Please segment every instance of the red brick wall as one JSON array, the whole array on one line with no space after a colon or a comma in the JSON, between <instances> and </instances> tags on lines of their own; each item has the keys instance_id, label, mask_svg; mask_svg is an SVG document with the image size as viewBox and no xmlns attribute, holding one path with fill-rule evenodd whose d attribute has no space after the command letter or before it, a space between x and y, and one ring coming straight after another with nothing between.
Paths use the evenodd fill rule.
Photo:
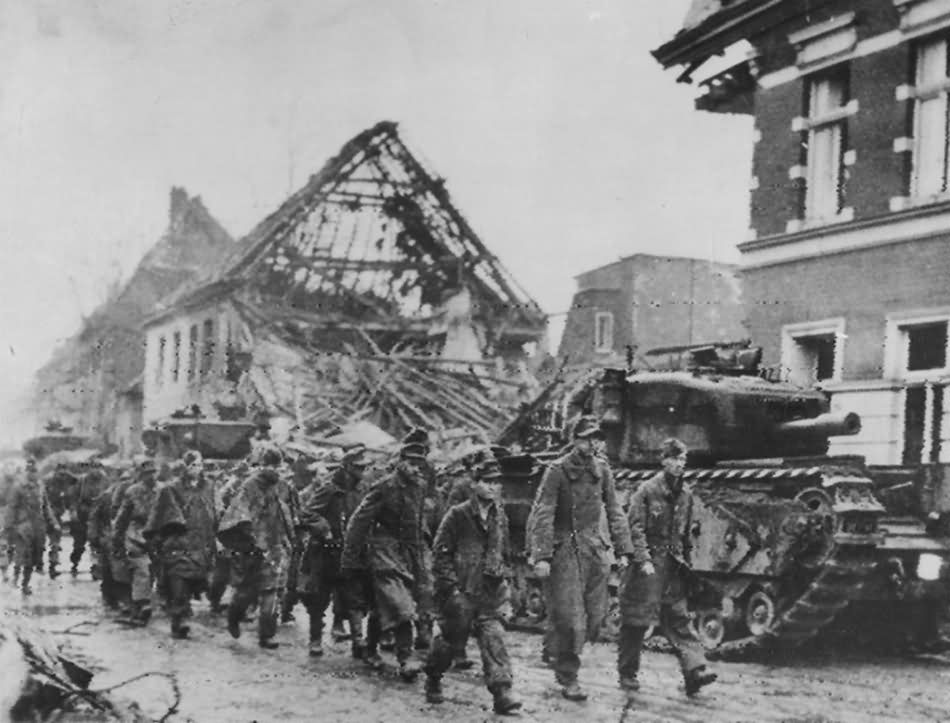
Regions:
<instances>
[{"instance_id":1,"label":"red brick wall","mask_svg":"<svg viewBox=\"0 0 950 723\"><path fill-rule=\"evenodd\" d=\"M780 360L781 326L788 324L838 317L846 318L843 378L847 380L882 378L885 315L900 310L950 305L950 234L937 238L906 242L742 271L742 280L748 327L754 343L764 346L764 364L777 364Z\"/></svg>"}]
</instances>

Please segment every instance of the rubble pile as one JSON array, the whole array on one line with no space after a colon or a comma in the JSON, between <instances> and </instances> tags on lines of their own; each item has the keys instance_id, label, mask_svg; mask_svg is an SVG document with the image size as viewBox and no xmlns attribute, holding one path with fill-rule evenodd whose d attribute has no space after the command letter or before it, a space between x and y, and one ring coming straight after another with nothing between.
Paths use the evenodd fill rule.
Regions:
<instances>
[{"instance_id":1,"label":"rubble pile","mask_svg":"<svg viewBox=\"0 0 950 723\"><path fill-rule=\"evenodd\" d=\"M501 378L493 365L476 362L448 362L437 357L419 356L397 350L385 353L367 337L368 354L349 347L346 352L330 353L287 343L286 339L272 336L258 340L254 353L256 364L248 376L261 404L295 420L298 433L311 437L322 438L332 435L339 427L361 421L369 422L398 439L413 427L425 427L444 440L478 439L482 443L495 439L524 401L533 395L537 383L526 371L519 379Z\"/></svg>"}]
</instances>

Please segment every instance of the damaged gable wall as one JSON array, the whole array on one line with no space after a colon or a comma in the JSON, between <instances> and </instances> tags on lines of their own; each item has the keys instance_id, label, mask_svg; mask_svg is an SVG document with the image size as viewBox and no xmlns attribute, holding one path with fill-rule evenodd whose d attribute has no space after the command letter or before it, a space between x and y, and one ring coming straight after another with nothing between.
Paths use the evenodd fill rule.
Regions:
<instances>
[{"instance_id":1,"label":"damaged gable wall","mask_svg":"<svg viewBox=\"0 0 950 723\"><path fill-rule=\"evenodd\" d=\"M482 242L450 200L443 181L426 171L401 140L394 123L382 122L356 136L310 180L246 236L210 280L171 301L147 321L148 364L143 381L146 424L197 403L205 415L215 417L215 401L267 409L269 413L306 421L322 417L326 409L303 413L301 408L333 395L335 385L352 382L346 401L325 415L336 419L356 409L401 427L421 424L428 414L409 398L391 400L391 410L383 412L385 391L371 392L379 370L339 361L346 356L381 359L394 352L428 361L451 360L441 371L459 373L463 391L472 374L494 375L496 358L512 363L515 378L526 357L524 346L544 341L547 317ZM483 408L462 410L450 420L464 419L481 429L493 426L494 402L487 400ZM214 349L207 373L193 372L192 347ZM427 398L438 417L439 404L401 361L413 392ZM226 374L228 354L246 366L236 374Z\"/></svg>"},{"instance_id":2,"label":"damaged gable wall","mask_svg":"<svg viewBox=\"0 0 950 723\"><path fill-rule=\"evenodd\" d=\"M110 444L116 441L116 407L118 395L130 388L143 372L145 339L141 323L159 300L205 273L233 247L233 240L207 210L199 197L189 197L184 189L172 188L170 198L169 225L162 237L144 256L127 283L83 321L81 330L57 348L49 362L35 374L33 396L38 423L53 418L74 427L76 432Z\"/></svg>"}]
</instances>

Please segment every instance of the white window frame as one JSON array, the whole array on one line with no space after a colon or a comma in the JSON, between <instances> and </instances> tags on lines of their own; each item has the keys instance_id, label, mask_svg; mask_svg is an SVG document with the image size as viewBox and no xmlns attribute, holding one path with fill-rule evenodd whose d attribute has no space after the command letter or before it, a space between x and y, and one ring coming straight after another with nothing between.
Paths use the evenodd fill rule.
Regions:
<instances>
[{"instance_id":1,"label":"white window frame","mask_svg":"<svg viewBox=\"0 0 950 723\"><path fill-rule=\"evenodd\" d=\"M856 110L856 105L846 99L847 84L841 82L837 74L818 74L807 78L808 104L808 118L798 125L807 134L808 142L807 157L804 170L805 182L805 193L803 219L805 224L819 224L842 220L842 216L850 216L845 212L844 196L842 186L845 166L847 120ZM837 93L841 101L832 105L828 98ZM830 152L819 155L821 145L830 145ZM827 88L827 93L822 92L823 87Z\"/></svg>"},{"instance_id":2,"label":"white window frame","mask_svg":"<svg viewBox=\"0 0 950 723\"><path fill-rule=\"evenodd\" d=\"M600 352L612 352L614 349L613 340L614 316L612 312L606 311L599 311L595 313L594 324L594 341L595 351ZM601 321L605 322L603 335L601 332Z\"/></svg>"},{"instance_id":3,"label":"white window frame","mask_svg":"<svg viewBox=\"0 0 950 723\"><path fill-rule=\"evenodd\" d=\"M843 368L845 335L845 320L842 316L820 320L783 325L781 332L781 362L783 371L789 380L802 386L823 385L837 383L842 380ZM818 381L814 379L804 380L796 372L799 365L793 363L801 340L808 338L833 335L835 340L833 372L832 377Z\"/></svg>"},{"instance_id":4,"label":"white window frame","mask_svg":"<svg viewBox=\"0 0 950 723\"><path fill-rule=\"evenodd\" d=\"M914 99L912 162L910 186L910 195L915 204L939 201L950 197L948 185L950 164L950 144L947 139L950 128L950 101L947 96L950 89L950 73L948 69L948 54L950 50L950 39L945 35L938 35L921 41L916 47L916 68L915 85L905 90L906 97ZM926 53L933 53L935 62L930 65L923 63ZM928 133L925 124L928 118L933 122ZM933 69L929 74L928 67Z\"/></svg>"},{"instance_id":5,"label":"white window frame","mask_svg":"<svg viewBox=\"0 0 950 723\"><path fill-rule=\"evenodd\" d=\"M950 374L950 306L931 309L902 311L889 314L886 318L885 343L885 373L887 377L912 382L935 382L945 380ZM948 347L945 358L945 366L939 369L911 370L907 368L909 349L909 336L908 331L910 327L926 325L941 322L948 322Z\"/></svg>"}]
</instances>

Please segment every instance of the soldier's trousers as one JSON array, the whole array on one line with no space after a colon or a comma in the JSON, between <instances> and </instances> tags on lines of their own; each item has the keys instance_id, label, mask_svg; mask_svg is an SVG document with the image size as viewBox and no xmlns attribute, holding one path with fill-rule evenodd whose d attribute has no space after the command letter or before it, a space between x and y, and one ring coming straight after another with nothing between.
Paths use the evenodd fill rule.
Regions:
<instances>
[{"instance_id":1,"label":"soldier's trousers","mask_svg":"<svg viewBox=\"0 0 950 723\"><path fill-rule=\"evenodd\" d=\"M259 607L258 620L258 635L260 640L268 640L276 636L278 604L286 577L286 570L282 568L279 560L273 562L264 555L255 553L234 553L231 558L232 576L231 581L234 588L230 604L229 617L243 619L249 607L256 601Z\"/></svg>"},{"instance_id":2,"label":"soldier's trousers","mask_svg":"<svg viewBox=\"0 0 950 723\"><path fill-rule=\"evenodd\" d=\"M72 540L72 549L70 555L70 562L73 567L77 567L84 553L87 542L87 526L86 521L81 521L78 518L70 522L70 533Z\"/></svg>"},{"instance_id":3,"label":"soldier's trousers","mask_svg":"<svg viewBox=\"0 0 950 723\"><path fill-rule=\"evenodd\" d=\"M555 658L554 667L557 680L563 685L576 680L580 665L580 655L587 640L596 640L608 610L608 583L609 567L604 550L579 542L575 545L571 540L567 540L556 550L551 564L550 587L550 611L552 631L551 640Z\"/></svg>"},{"instance_id":4,"label":"soldier's trousers","mask_svg":"<svg viewBox=\"0 0 950 723\"><path fill-rule=\"evenodd\" d=\"M325 614L332 600L333 604L334 618L338 615L349 622L354 642L362 641L362 622L367 611L370 585L369 574L364 571L351 571L348 577L336 577L317 580L312 587L312 591L298 594L300 599L306 607L309 617L310 642L316 642L322 638ZM341 609L337 608L338 603Z\"/></svg>"},{"instance_id":5,"label":"soldier's trousers","mask_svg":"<svg viewBox=\"0 0 950 723\"><path fill-rule=\"evenodd\" d=\"M203 578L190 578L171 573L166 576L166 581L168 596L168 612L171 619L172 633L179 629L184 619L188 615L190 608L190 601L193 595L198 594L205 590L207 586L207 580Z\"/></svg>"},{"instance_id":6,"label":"soldier's trousers","mask_svg":"<svg viewBox=\"0 0 950 723\"><path fill-rule=\"evenodd\" d=\"M151 599L152 584L151 561L148 555L142 554L140 555L127 555L127 561L131 577L131 598L134 603L140 603L145 604L147 608Z\"/></svg>"},{"instance_id":7,"label":"soldier's trousers","mask_svg":"<svg viewBox=\"0 0 950 723\"><path fill-rule=\"evenodd\" d=\"M219 608L222 599L228 585L231 574L231 557L229 553L225 552L219 552L216 557L209 584L208 598L213 608Z\"/></svg>"},{"instance_id":8,"label":"soldier's trousers","mask_svg":"<svg viewBox=\"0 0 950 723\"><path fill-rule=\"evenodd\" d=\"M460 647L463 651L465 642L470 635L476 639L481 655L484 680L489 690L510 686L512 682L511 664L504 641L504 629L497 610L483 611L465 595L457 594L443 606L439 619L439 632L432 644L426 666L427 675L439 678L452 664Z\"/></svg>"},{"instance_id":9,"label":"soldier's trousers","mask_svg":"<svg viewBox=\"0 0 950 723\"><path fill-rule=\"evenodd\" d=\"M678 659L684 679L694 670L704 666L706 662L704 650L701 644L697 641L689 627L689 619L685 609L685 604L663 604L661 608L659 630L669 641ZM640 670L641 653L646 627L623 625L621 629L618 651L618 671L621 678L635 678Z\"/></svg>"}]
</instances>

